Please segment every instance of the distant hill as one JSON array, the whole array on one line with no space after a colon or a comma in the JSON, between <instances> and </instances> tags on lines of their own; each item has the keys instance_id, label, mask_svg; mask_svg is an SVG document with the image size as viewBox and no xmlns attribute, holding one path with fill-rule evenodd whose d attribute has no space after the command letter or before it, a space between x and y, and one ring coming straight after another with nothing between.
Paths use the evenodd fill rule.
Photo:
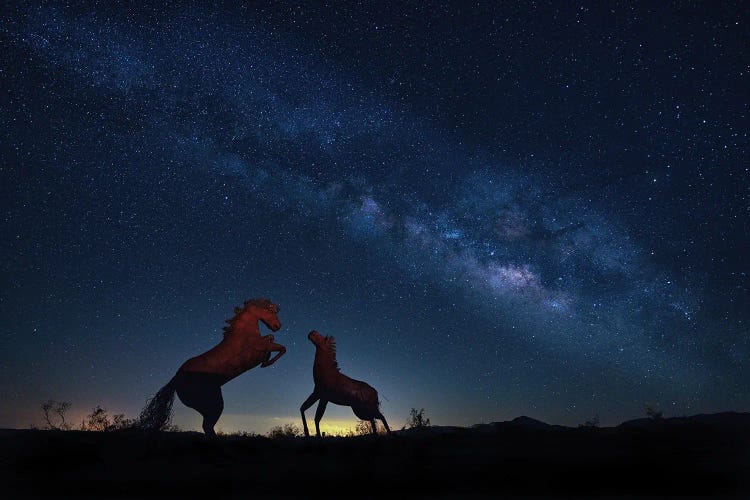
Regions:
<instances>
[{"instance_id":1,"label":"distant hill","mask_svg":"<svg viewBox=\"0 0 750 500\"><path fill-rule=\"evenodd\" d=\"M700 425L739 427L750 425L750 413L736 412L723 412L712 414L701 414L692 416L661 418L642 418L630 420L613 427L589 427L585 429L600 428L598 429L619 428L625 429L632 428L643 428L702 424ZM581 428L551 424L526 416L520 416L508 421L476 424L470 427L446 426L433 426L422 429L410 429L398 431L402 433L407 434L415 432L432 432L441 434L472 431L481 432L494 432L505 430L561 431L577 429Z\"/></svg>"},{"instance_id":2,"label":"distant hill","mask_svg":"<svg viewBox=\"0 0 750 500\"><path fill-rule=\"evenodd\" d=\"M548 424L542 421L525 416L521 416L507 422L497 422L493 424L496 428L509 427L513 427L527 429L550 431L548 430L561 430L570 429L570 427Z\"/></svg>"},{"instance_id":3,"label":"distant hill","mask_svg":"<svg viewBox=\"0 0 750 500\"><path fill-rule=\"evenodd\" d=\"M748 425L748 421L750 418L750 413L734 412L722 412L713 414L700 414L692 416L661 418L641 418L627 421L622 423L616 427L625 428L640 428L656 426L671 426L697 424L713 426L727 426L732 427Z\"/></svg>"}]
</instances>

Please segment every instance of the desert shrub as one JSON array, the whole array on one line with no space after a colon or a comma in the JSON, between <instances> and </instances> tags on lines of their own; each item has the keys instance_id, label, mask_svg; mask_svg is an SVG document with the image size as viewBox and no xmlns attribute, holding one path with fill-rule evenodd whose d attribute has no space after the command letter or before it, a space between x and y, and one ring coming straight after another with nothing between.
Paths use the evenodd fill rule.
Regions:
<instances>
[{"instance_id":1,"label":"desert shrub","mask_svg":"<svg viewBox=\"0 0 750 500\"><path fill-rule=\"evenodd\" d=\"M58 402L54 400L49 400L41 405L44 421L44 429L51 430L70 430L70 424L66 422L65 415L71 405L69 402Z\"/></svg>"},{"instance_id":2,"label":"desert shrub","mask_svg":"<svg viewBox=\"0 0 750 500\"><path fill-rule=\"evenodd\" d=\"M240 430L228 431L217 429L215 433L219 436L228 437L234 437L253 438L258 437L261 435L251 431L242 431Z\"/></svg>"},{"instance_id":3,"label":"desert shrub","mask_svg":"<svg viewBox=\"0 0 750 500\"><path fill-rule=\"evenodd\" d=\"M590 419L585 421L583 424L579 424L579 427L599 427L600 423L600 418L598 412L594 417Z\"/></svg>"},{"instance_id":4,"label":"desert shrub","mask_svg":"<svg viewBox=\"0 0 750 500\"><path fill-rule=\"evenodd\" d=\"M242 437L255 438L259 436L260 435L256 433L251 431L237 431L227 434L230 436Z\"/></svg>"},{"instance_id":5,"label":"desert shrub","mask_svg":"<svg viewBox=\"0 0 750 500\"><path fill-rule=\"evenodd\" d=\"M359 420L356 424L353 430L349 432L348 436L363 436L372 434L372 428L370 422L365 420ZM376 426L377 434L385 434L386 432L385 428L380 421L376 421Z\"/></svg>"},{"instance_id":6,"label":"desert shrub","mask_svg":"<svg viewBox=\"0 0 750 500\"><path fill-rule=\"evenodd\" d=\"M371 427L369 422L364 420L360 420L355 424L354 428L350 435L357 436L367 435L371 433Z\"/></svg>"},{"instance_id":7,"label":"desert shrub","mask_svg":"<svg viewBox=\"0 0 750 500\"><path fill-rule=\"evenodd\" d=\"M272 428L268 433L268 437L273 439L282 438L291 438L300 436L301 432L299 428L296 424L285 424L282 426L276 426Z\"/></svg>"},{"instance_id":8,"label":"desert shrub","mask_svg":"<svg viewBox=\"0 0 750 500\"><path fill-rule=\"evenodd\" d=\"M132 419L127 419L124 414L109 415L107 411L98 404L87 417L83 420L78 428L84 431L108 431L124 429L133 427L136 422ZM41 405L44 423L42 429L51 430L69 430L73 427L66 421L66 413L72 405L68 402L58 402L54 400L49 400ZM176 426L172 425L163 430L176 432L181 430ZM34 424L31 428L37 428Z\"/></svg>"},{"instance_id":9,"label":"desert shrub","mask_svg":"<svg viewBox=\"0 0 750 500\"><path fill-rule=\"evenodd\" d=\"M80 430L87 431L93 431L97 432L117 430L132 427L134 423L133 420L125 418L124 414L117 414L110 417L107 411L100 406L98 404L80 425Z\"/></svg>"},{"instance_id":10,"label":"desert shrub","mask_svg":"<svg viewBox=\"0 0 750 500\"><path fill-rule=\"evenodd\" d=\"M416 429L425 428L430 426L430 420L425 414L424 408L418 409L412 408L410 411L410 416L406 423L406 427L412 429Z\"/></svg>"}]
</instances>

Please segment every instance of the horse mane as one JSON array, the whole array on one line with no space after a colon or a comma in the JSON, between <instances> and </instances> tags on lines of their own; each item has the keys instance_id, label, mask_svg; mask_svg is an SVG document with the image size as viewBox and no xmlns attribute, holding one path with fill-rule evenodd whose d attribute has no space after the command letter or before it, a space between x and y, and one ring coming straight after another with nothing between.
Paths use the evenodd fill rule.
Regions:
<instances>
[{"instance_id":1,"label":"horse mane","mask_svg":"<svg viewBox=\"0 0 750 500\"><path fill-rule=\"evenodd\" d=\"M265 298L255 298L253 299L249 299L244 302L242 307L235 307L234 311L235 315L231 318L224 321L229 324L223 328L224 332L223 331L224 338L229 334L234 332L236 321L244 314L245 314L250 307L257 307L269 309L277 314L280 308L269 299Z\"/></svg>"},{"instance_id":2,"label":"horse mane","mask_svg":"<svg viewBox=\"0 0 750 500\"><path fill-rule=\"evenodd\" d=\"M335 337L331 336L324 337L325 353L329 354L331 363L333 367L336 371L341 371L337 362L336 355L336 342Z\"/></svg>"}]
</instances>

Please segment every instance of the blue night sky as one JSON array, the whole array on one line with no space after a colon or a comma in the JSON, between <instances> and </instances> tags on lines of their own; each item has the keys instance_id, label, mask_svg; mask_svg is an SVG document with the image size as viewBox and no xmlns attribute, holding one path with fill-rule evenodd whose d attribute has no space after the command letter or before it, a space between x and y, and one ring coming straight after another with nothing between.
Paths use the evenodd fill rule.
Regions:
<instances>
[{"instance_id":1,"label":"blue night sky","mask_svg":"<svg viewBox=\"0 0 750 500\"><path fill-rule=\"evenodd\" d=\"M49 399L71 401L74 424L96 405L133 417L185 360L217 344L234 307L252 297L268 297L281 307L278 340L289 350L272 368L251 370L224 386L225 411L216 429L263 432L280 423L300 423L298 408L313 389L311 329L337 337L341 371L376 387L391 427L401 428L413 407L424 408L435 425L468 425L528 415L551 423L577 425L599 413L604 426L645 415L644 403L656 405L667 416L750 409L749 157L749 19L742 4L625 2L343 3L254 2L248 7L199 7L169 2L129 8L93 3L21 2L5 5L0 25L0 427L26 427L41 420L40 404ZM324 420L330 432L355 425L350 409L330 405ZM199 429L199 415L176 401L175 424Z\"/></svg>"}]
</instances>

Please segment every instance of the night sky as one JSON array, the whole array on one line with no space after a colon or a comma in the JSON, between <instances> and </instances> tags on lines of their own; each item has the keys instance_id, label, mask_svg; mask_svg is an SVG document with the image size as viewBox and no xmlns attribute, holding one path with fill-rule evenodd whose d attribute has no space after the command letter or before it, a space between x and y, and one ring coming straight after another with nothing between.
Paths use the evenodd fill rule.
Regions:
<instances>
[{"instance_id":1,"label":"night sky","mask_svg":"<svg viewBox=\"0 0 750 500\"><path fill-rule=\"evenodd\" d=\"M75 425L97 404L132 418L185 360L216 345L234 308L249 298L268 297L280 306L281 330L274 336L289 350L272 368L251 370L224 386L225 410L216 430L266 432L273 424L300 423L298 407L311 392L314 347L305 337L312 328L337 338L341 371L378 389L383 413L395 429L405 424L410 408L424 408L433 425L469 425L526 415L556 424L577 425L599 413L603 426L645 416L644 404L653 404L667 416L750 409L749 155L750 19L742 3L591 2L383 3L254 3L247 8L160 3L155 7L19 2L3 6L0 25L0 428L40 424L42 401L69 401ZM329 405L322 429L332 433L357 422L350 409ZM176 401L175 424L198 430L200 415Z\"/></svg>"}]
</instances>

